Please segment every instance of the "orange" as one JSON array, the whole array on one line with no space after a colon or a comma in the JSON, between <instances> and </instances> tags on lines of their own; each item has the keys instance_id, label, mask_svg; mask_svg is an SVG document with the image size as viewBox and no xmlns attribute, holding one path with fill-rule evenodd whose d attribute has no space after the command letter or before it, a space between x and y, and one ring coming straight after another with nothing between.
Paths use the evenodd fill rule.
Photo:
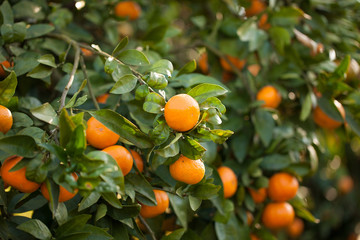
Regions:
<instances>
[{"instance_id":1,"label":"orange","mask_svg":"<svg viewBox=\"0 0 360 240\"><path fill-rule=\"evenodd\" d=\"M202 54L201 54L198 60L198 64L200 69L202 73L207 74L209 72L208 57L207 53L205 52Z\"/></svg>"},{"instance_id":2,"label":"orange","mask_svg":"<svg viewBox=\"0 0 360 240\"><path fill-rule=\"evenodd\" d=\"M228 55L226 55L225 58L220 58L220 63L222 67L225 71L234 72L234 71L231 65L224 59L227 58L237 69L241 70L245 65L246 61L244 60L239 59L239 58Z\"/></svg>"},{"instance_id":3,"label":"orange","mask_svg":"<svg viewBox=\"0 0 360 240\"><path fill-rule=\"evenodd\" d=\"M143 160L139 154L140 153L135 152L137 151L131 150L130 151L131 153L133 158L134 158L136 165L136 166L140 172L143 172L144 165Z\"/></svg>"},{"instance_id":4,"label":"orange","mask_svg":"<svg viewBox=\"0 0 360 240\"><path fill-rule=\"evenodd\" d=\"M73 193L68 191L68 190L60 185L59 188L59 193L58 202L63 202L67 201L71 199L77 194L78 190L76 188ZM41 192L44 197L45 198L49 201L50 201L50 197L49 192L46 186L46 183L43 183L41 186ZM72 172L72 176L76 181L78 178L77 174L73 173Z\"/></svg>"},{"instance_id":5,"label":"orange","mask_svg":"<svg viewBox=\"0 0 360 240\"><path fill-rule=\"evenodd\" d=\"M273 200L274 201L281 202L286 201L291 199L296 195L299 185L298 180L293 176L287 173L276 173L269 179L268 192L269 198Z\"/></svg>"},{"instance_id":6,"label":"orange","mask_svg":"<svg viewBox=\"0 0 360 240\"><path fill-rule=\"evenodd\" d=\"M257 190L249 188L249 190L250 194L253 199L255 203L260 203L264 202L267 196L266 188L261 188Z\"/></svg>"},{"instance_id":7,"label":"orange","mask_svg":"<svg viewBox=\"0 0 360 240\"><path fill-rule=\"evenodd\" d=\"M290 237L295 238L299 237L302 233L304 229L304 221L299 218L295 218L293 222L287 227L287 232Z\"/></svg>"},{"instance_id":8,"label":"orange","mask_svg":"<svg viewBox=\"0 0 360 240\"><path fill-rule=\"evenodd\" d=\"M106 93L97 97L96 98L97 102L102 104L106 104L106 102L109 96L110 96L109 93Z\"/></svg>"},{"instance_id":9,"label":"orange","mask_svg":"<svg viewBox=\"0 0 360 240\"><path fill-rule=\"evenodd\" d=\"M262 216L262 220L265 226L270 229L278 229L283 228L288 226L294 221L295 213L293 208L289 203L285 202L278 202L274 203L271 203L267 204L263 212Z\"/></svg>"},{"instance_id":10,"label":"orange","mask_svg":"<svg viewBox=\"0 0 360 240\"><path fill-rule=\"evenodd\" d=\"M22 192L27 193L31 193L37 190L40 186L40 184L30 181L26 178L26 167L24 167L18 170L10 172L11 169L19 162L23 159L23 157L15 156L11 156L5 160L1 167L1 175L4 182L4 183L9 185Z\"/></svg>"},{"instance_id":11,"label":"orange","mask_svg":"<svg viewBox=\"0 0 360 240\"><path fill-rule=\"evenodd\" d=\"M258 64L254 64L247 67L247 68L250 73L255 77L257 76L261 69L261 68Z\"/></svg>"},{"instance_id":12,"label":"orange","mask_svg":"<svg viewBox=\"0 0 360 240\"><path fill-rule=\"evenodd\" d=\"M246 211L247 221L247 225L249 225L249 227L252 223L254 219L254 217L252 213L248 211Z\"/></svg>"},{"instance_id":13,"label":"orange","mask_svg":"<svg viewBox=\"0 0 360 240\"><path fill-rule=\"evenodd\" d=\"M263 14L260 18L258 24L258 26L259 28L264 30L268 30L271 26L267 21L268 20L268 16L267 14Z\"/></svg>"},{"instance_id":14,"label":"orange","mask_svg":"<svg viewBox=\"0 0 360 240\"><path fill-rule=\"evenodd\" d=\"M234 79L235 75L231 72L225 71L223 71L222 76L222 82L227 83Z\"/></svg>"},{"instance_id":15,"label":"orange","mask_svg":"<svg viewBox=\"0 0 360 240\"><path fill-rule=\"evenodd\" d=\"M245 10L247 18L258 14L262 12L266 9L266 6L264 2L260 0L252 0L251 2L251 6Z\"/></svg>"},{"instance_id":16,"label":"orange","mask_svg":"<svg viewBox=\"0 0 360 240\"><path fill-rule=\"evenodd\" d=\"M354 182L353 179L349 176L342 176L339 180L337 185L338 187L338 189L341 194L345 194L350 193L354 186Z\"/></svg>"},{"instance_id":17,"label":"orange","mask_svg":"<svg viewBox=\"0 0 360 240\"><path fill-rule=\"evenodd\" d=\"M133 165L133 161L132 157L130 153L125 147L118 145L113 145L102 150L102 151L107 153L115 159L122 172L125 177L131 170Z\"/></svg>"},{"instance_id":18,"label":"orange","mask_svg":"<svg viewBox=\"0 0 360 240\"><path fill-rule=\"evenodd\" d=\"M184 132L189 130L193 128L197 123L199 119L200 115L200 108L198 102L193 98L189 95L185 94L179 94L170 98L168 102L166 103L164 111L165 119L169 127L177 131Z\"/></svg>"},{"instance_id":19,"label":"orange","mask_svg":"<svg viewBox=\"0 0 360 240\"><path fill-rule=\"evenodd\" d=\"M7 108L1 105L0 106L0 132L4 133L5 134L11 129L13 122L12 114L10 110Z\"/></svg>"},{"instance_id":20,"label":"orange","mask_svg":"<svg viewBox=\"0 0 360 240\"><path fill-rule=\"evenodd\" d=\"M161 190L153 190L153 192L154 192L157 204L156 206L149 206L141 204L141 206L140 215L145 218L152 218L157 216L165 212L165 211L169 206L169 198L166 192Z\"/></svg>"},{"instance_id":21,"label":"orange","mask_svg":"<svg viewBox=\"0 0 360 240\"><path fill-rule=\"evenodd\" d=\"M178 160L171 164L169 168L171 176L176 180L182 182L189 184L196 184L202 180L205 174L205 168L204 164L201 159L196 160L192 160L184 156L180 156Z\"/></svg>"},{"instance_id":22,"label":"orange","mask_svg":"<svg viewBox=\"0 0 360 240\"><path fill-rule=\"evenodd\" d=\"M109 129L104 125L93 117L92 117L88 120L87 124L86 135L87 142L92 146L99 149L102 149L110 146L116 144L120 136Z\"/></svg>"},{"instance_id":23,"label":"orange","mask_svg":"<svg viewBox=\"0 0 360 240\"><path fill-rule=\"evenodd\" d=\"M91 57L93 54L91 50L81 47L80 50L81 48L82 54L86 57Z\"/></svg>"},{"instance_id":24,"label":"orange","mask_svg":"<svg viewBox=\"0 0 360 240\"><path fill-rule=\"evenodd\" d=\"M9 62L9 61L6 60L0 63L0 77L4 77L8 74L7 73L4 69L3 67L8 68L13 67L14 65L14 64Z\"/></svg>"},{"instance_id":25,"label":"orange","mask_svg":"<svg viewBox=\"0 0 360 240\"><path fill-rule=\"evenodd\" d=\"M256 235L252 234L250 234L250 236L251 240L260 240Z\"/></svg>"},{"instance_id":26,"label":"orange","mask_svg":"<svg viewBox=\"0 0 360 240\"><path fill-rule=\"evenodd\" d=\"M327 129L335 129L341 126L342 124L342 122L337 121L326 115L326 113L321 110L319 106L317 106L314 110L313 114L313 118L316 124L321 127ZM345 110L340 102L334 100L334 103L341 115L344 120L345 118Z\"/></svg>"},{"instance_id":27,"label":"orange","mask_svg":"<svg viewBox=\"0 0 360 240\"><path fill-rule=\"evenodd\" d=\"M115 15L119 17L125 18L129 18L131 20L135 20L139 18L141 14L141 9L138 3L137 3L133 1L122 1L124 2L119 2L115 7Z\"/></svg>"},{"instance_id":28,"label":"orange","mask_svg":"<svg viewBox=\"0 0 360 240\"><path fill-rule=\"evenodd\" d=\"M238 183L236 174L235 174L231 168L224 166L222 166L217 169L217 170L222 181L223 185L224 194L224 198L229 198L233 196L236 192Z\"/></svg>"},{"instance_id":29,"label":"orange","mask_svg":"<svg viewBox=\"0 0 360 240\"><path fill-rule=\"evenodd\" d=\"M261 100L265 102L263 106L263 107L272 108L277 108L281 102L281 96L277 89L274 87L269 85L264 87L257 93L256 99L259 101Z\"/></svg>"}]
</instances>

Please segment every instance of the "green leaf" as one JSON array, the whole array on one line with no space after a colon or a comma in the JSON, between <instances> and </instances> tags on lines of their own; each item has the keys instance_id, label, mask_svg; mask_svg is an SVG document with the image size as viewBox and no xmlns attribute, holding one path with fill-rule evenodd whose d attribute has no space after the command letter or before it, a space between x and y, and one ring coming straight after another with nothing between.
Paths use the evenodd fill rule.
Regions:
<instances>
[{"instance_id":1,"label":"green leaf","mask_svg":"<svg viewBox=\"0 0 360 240\"><path fill-rule=\"evenodd\" d=\"M45 16L43 10L45 10L44 6L42 6L40 2L36 3L31 1L21 1L12 6L14 7L13 8L15 19L33 19L33 21L38 20L44 20Z\"/></svg>"},{"instance_id":2,"label":"green leaf","mask_svg":"<svg viewBox=\"0 0 360 240\"><path fill-rule=\"evenodd\" d=\"M121 203L117 197L116 193L101 193L102 198L112 206L115 208L120 209L122 208L122 204Z\"/></svg>"},{"instance_id":3,"label":"green leaf","mask_svg":"<svg viewBox=\"0 0 360 240\"><path fill-rule=\"evenodd\" d=\"M117 113L111 110L103 109L98 111L92 112L88 112L107 127L119 135L123 138L132 143L136 146L140 148L148 148L152 147L152 143L148 136L139 130L134 124L124 117Z\"/></svg>"},{"instance_id":4,"label":"green leaf","mask_svg":"<svg viewBox=\"0 0 360 240\"><path fill-rule=\"evenodd\" d=\"M57 237L55 238L60 238L62 237L69 236L74 232L83 228L87 222L91 217L91 215L87 214L80 214L82 215L78 215L70 219L65 223L59 227L57 228L55 236Z\"/></svg>"},{"instance_id":5,"label":"green leaf","mask_svg":"<svg viewBox=\"0 0 360 240\"><path fill-rule=\"evenodd\" d=\"M82 104L84 100L85 103L87 96L85 95L77 99L77 97L85 87L87 84L87 79L84 79L80 87L76 93L75 93L64 107L65 108L70 108L75 107Z\"/></svg>"},{"instance_id":6,"label":"green leaf","mask_svg":"<svg viewBox=\"0 0 360 240\"><path fill-rule=\"evenodd\" d=\"M235 240L250 239L250 232L248 227L240 224L238 219L237 219L233 213L232 213L228 222L226 223L215 222L215 226L216 234L219 240Z\"/></svg>"},{"instance_id":7,"label":"green leaf","mask_svg":"<svg viewBox=\"0 0 360 240\"><path fill-rule=\"evenodd\" d=\"M205 110L212 108L214 108L218 110L221 114L225 114L226 110L226 108L218 98L214 97L210 97L204 102L200 104L200 109Z\"/></svg>"},{"instance_id":8,"label":"green leaf","mask_svg":"<svg viewBox=\"0 0 360 240\"><path fill-rule=\"evenodd\" d=\"M302 199L297 196L290 200L289 201L289 202L294 208L296 215L297 216L302 218L306 220L314 223L318 223L320 222L318 218L317 220L306 208L306 203Z\"/></svg>"},{"instance_id":9,"label":"green leaf","mask_svg":"<svg viewBox=\"0 0 360 240\"><path fill-rule=\"evenodd\" d=\"M211 135L210 136L211 140L218 144L223 144L228 138L234 134L234 132L230 130L214 129L212 130L210 130Z\"/></svg>"},{"instance_id":10,"label":"green leaf","mask_svg":"<svg viewBox=\"0 0 360 240\"><path fill-rule=\"evenodd\" d=\"M163 74L169 77L171 77L173 70L174 70L173 67L172 63L168 60L164 59L161 59L159 60L153 64L152 65L149 70L150 71L155 72L161 74Z\"/></svg>"},{"instance_id":11,"label":"green leaf","mask_svg":"<svg viewBox=\"0 0 360 240\"><path fill-rule=\"evenodd\" d=\"M196 70L196 62L197 61L193 60L189 62L182 67L179 71L176 76L177 77L184 74L190 73Z\"/></svg>"},{"instance_id":12,"label":"green leaf","mask_svg":"<svg viewBox=\"0 0 360 240\"><path fill-rule=\"evenodd\" d=\"M154 125L155 125L153 129L150 130L149 135L151 139L152 139L156 147L157 146L162 144L165 142L166 142L170 135L170 131L171 131L164 118L158 118L155 123Z\"/></svg>"},{"instance_id":13,"label":"green leaf","mask_svg":"<svg viewBox=\"0 0 360 240\"><path fill-rule=\"evenodd\" d=\"M51 75L53 70L53 68L45 65L41 65L41 64L36 67L30 72L25 76L30 77L38 79L43 79Z\"/></svg>"},{"instance_id":14,"label":"green leaf","mask_svg":"<svg viewBox=\"0 0 360 240\"><path fill-rule=\"evenodd\" d=\"M189 200L190 206L193 211L195 211L201 206L202 200L194 197L193 196L189 196Z\"/></svg>"},{"instance_id":15,"label":"green leaf","mask_svg":"<svg viewBox=\"0 0 360 240\"><path fill-rule=\"evenodd\" d=\"M71 119L68 114L66 109L63 109L61 113L60 114L59 126L60 132L60 145L65 148L68 143L70 140L72 133L72 132L76 126L75 125L75 124Z\"/></svg>"},{"instance_id":16,"label":"green leaf","mask_svg":"<svg viewBox=\"0 0 360 240\"><path fill-rule=\"evenodd\" d=\"M348 108L344 108L346 109L346 113L345 117L346 121L354 132L359 136L360 136L360 124L358 122L351 113Z\"/></svg>"},{"instance_id":17,"label":"green leaf","mask_svg":"<svg viewBox=\"0 0 360 240\"><path fill-rule=\"evenodd\" d=\"M37 118L45 122L56 126L59 124L59 120L57 114L53 108L49 103L46 103L38 107L31 109L30 112Z\"/></svg>"},{"instance_id":18,"label":"green leaf","mask_svg":"<svg viewBox=\"0 0 360 240\"><path fill-rule=\"evenodd\" d=\"M120 52L121 50L127 46L128 42L128 38L127 36L123 38L118 44L115 48L112 53L112 56L116 57Z\"/></svg>"},{"instance_id":19,"label":"green leaf","mask_svg":"<svg viewBox=\"0 0 360 240\"><path fill-rule=\"evenodd\" d=\"M139 174L129 173L127 176L126 180L132 185L136 192L140 193L142 195L137 195L137 199L142 203L149 206L154 206L156 205L156 201L155 196L153 190L153 188L150 183L146 180L144 176Z\"/></svg>"},{"instance_id":20,"label":"green leaf","mask_svg":"<svg viewBox=\"0 0 360 240\"><path fill-rule=\"evenodd\" d=\"M213 84L203 83L204 84L200 84L190 90L187 94L191 96L200 104L206 101L208 98L213 97L214 97L226 94L228 91L224 88L218 85Z\"/></svg>"},{"instance_id":21,"label":"green leaf","mask_svg":"<svg viewBox=\"0 0 360 240\"><path fill-rule=\"evenodd\" d=\"M145 101L143 105L143 110L147 112L156 114L160 114L164 111L162 111L165 105L165 99L157 93L153 92L151 92L146 96Z\"/></svg>"},{"instance_id":22,"label":"green leaf","mask_svg":"<svg viewBox=\"0 0 360 240\"><path fill-rule=\"evenodd\" d=\"M37 60L37 61L42 64L48 66L55 68L57 67L56 63L55 62L55 57L51 54L47 54L42 56Z\"/></svg>"},{"instance_id":23,"label":"green leaf","mask_svg":"<svg viewBox=\"0 0 360 240\"><path fill-rule=\"evenodd\" d=\"M168 82L164 75L159 73L154 72L150 72L150 73L146 80L149 86L158 89L164 89L168 84Z\"/></svg>"},{"instance_id":24,"label":"green leaf","mask_svg":"<svg viewBox=\"0 0 360 240\"><path fill-rule=\"evenodd\" d=\"M300 17L303 16L303 13L301 9L296 7L283 7L278 11L274 12L271 19L271 24L274 26L281 26L288 27L290 28L295 26L300 21Z\"/></svg>"},{"instance_id":25,"label":"green leaf","mask_svg":"<svg viewBox=\"0 0 360 240\"><path fill-rule=\"evenodd\" d=\"M300 115L300 119L301 121L305 121L307 119L311 112L312 103L311 99L311 95L312 94L308 93L303 101Z\"/></svg>"},{"instance_id":26,"label":"green leaf","mask_svg":"<svg viewBox=\"0 0 360 240\"><path fill-rule=\"evenodd\" d=\"M55 214L56 221L58 222L59 226L60 226L66 222L68 218L68 212L66 206L62 201L61 203L59 203L56 211Z\"/></svg>"},{"instance_id":27,"label":"green leaf","mask_svg":"<svg viewBox=\"0 0 360 240\"><path fill-rule=\"evenodd\" d=\"M0 105L7 105L12 97L14 96L17 85L17 79L16 75L14 71L12 71L4 80L0 82Z\"/></svg>"},{"instance_id":28,"label":"green leaf","mask_svg":"<svg viewBox=\"0 0 360 240\"><path fill-rule=\"evenodd\" d=\"M200 143L193 139L186 135L184 139L180 139L179 143L180 145L181 153L185 156L193 160L201 159L204 154L206 150Z\"/></svg>"},{"instance_id":29,"label":"green leaf","mask_svg":"<svg viewBox=\"0 0 360 240\"><path fill-rule=\"evenodd\" d=\"M79 205L78 210L79 211L81 211L97 203L101 196L101 194L97 192L91 192L88 196L83 198Z\"/></svg>"},{"instance_id":30,"label":"green leaf","mask_svg":"<svg viewBox=\"0 0 360 240\"><path fill-rule=\"evenodd\" d=\"M27 39L36 38L47 34L55 30L55 27L50 25L51 24L33 24L35 25L31 25L27 30L25 39Z\"/></svg>"},{"instance_id":31,"label":"green leaf","mask_svg":"<svg viewBox=\"0 0 360 240\"><path fill-rule=\"evenodd\" d=\"M213 197L217 195L218 192L221 188L221 186L212 184L213 183L199 183L201 184L192 185L189 189L189 191L190 195L194 197L202 200L206 200Z\"/></svg>"},{"instance_id":32,"label":"green leaf","mask_svg":"<svg viewBox=\"0 0 360 240\"><path fill-rule=\"evenodd\" d=\"M188 227L189 217L188 213L189 211L189 202L187 198L183 198L173 194L168 194L171 205L172 206L177 217L183 227L186 228Z\"/></svg>"},{"instance_id":33,"label":"green leaf","mask_svg":"<svg viewBox=\"0 0 360 240\"><path fill-rule=\"evenodd\" d=\"M318 99L318 105L323 112L328 116L334 120L338 121L339 122L343 122L344 120L341 115L336 106L334 103L334 100L331 100L324 97L322 97Z\"/></svg>"},{"instance_id":34,"label":"green leaf","mask_svg":"<svg viewBox=\"0 0 360 240\"><path fill-rule=\"evenodd\" d=\"M24 156L22 157L30 158L34 157L36 154L37 149L37 145L35 141L32 137L24 135L14 135L16 136L12 136L1 138L0 141L0 150L13 155Z\"/></svg>"},{"instance_id":35,"label":"green leaf","mask_svg":"<svg viewBox=\"0 0 360 240\"><path fill-rule=\"evenodd\" d=\"M264 145L267 146L269 145L272 139L273 134L273 130L275 126L275 123L273 118L272 117L271 113L270 113L264 109L260 108L256 109L255 113L252 118L253 124L254 122L256 132L258 133Z\"/></svg>"},{"instance_id":36,"label":"green leaf","mask_svg":"<svg viewBox=\"0 0 360 240\"><path fill-rule=\"evenodd\" d=\"M164 38L166 33L168 29L168 25L166 24L163 24L156 26L148 31L144 37L144 40L148 41L159 42Z\"/></svg>"},{"instance_id":37,"label":"green leaf","mask_svg":"<svg viewBox=\"0 0 360 240\"><path fill-rule=\"evenodd\" d=\"M137 77L131 74L129 74L121 77L114 85L110 91L110 93L117 94L122 94L127 93L131 91L136 87L137 81Z\"/></svg>"},{"instance_id":38,"label":"green leaf","mask_svg":"<svg viewBox=\"0 0 360 240\"><path fill-rule=\"evenodd\" d=\"M141 205L136 203L137 204L129 205L122 205L124 206L120 209L110 208L108 211L108 215L115 220L121 221L130 218L134 218L138 216L140 211Z\"/></svg>"},{"instance_id":39,"label":"green leaf","mask_svg":"<svg viewBox=\"0 0 360 240\"><path fill-rule=\"evenodd\" d=\"M122 62L125 64L129 65L140 66L150 64L150 63L146 56L141 52L137 50L131 49L123 51L116 57Z\"/></svg>"},{"instance_id":40,"label":"green leaf","mask_svg":"<svg viewBox=\"0 0 360 240\"><path fill-rule=\"evenodd\" d=\"M272 154L274 155L269 155L265 157L264 158L260 165L263 169L268 170L281 170L287 167L291 164L291 160L289 156L288 155Z\"/></svg>"},{"instance_id":41,"label":"green leaf","mask_svg":"<svg viewBox=\"0 0 360 240\"><path fill-rule=\"evenodd\" d=\"M87 146L86 135L85 131L85 127L82 123L81 125L78 125L72 132L69 140L67 144L66 145L66 152L71 156L75 156L73 157L80 156L84 153L84 152Z\"/></svg>"},{"instance_id":42,"label":"green leaf","mask_svg":"<svg viewBox=\"0 0 360 240\"><path fill-rule=\"evenodd\" d=\"M150 93L149 88L147 85L141 85L136 89L135 94L135 99L137 100L141 100L145 99L146 96Z\"/></svg>"},{"instance_id":43,"label":"green leaf","mask_svg":"<svg viewBox=\"0 0 360 240\"><path fill-rule=\"evenodd\" d=\"M277 50L278 50L280 54L284 54L284 50L285 46L290 44L291 40L291 37L289 33L285 28L279 27L273 27L269 29L269 33Z\"/></svg>"},{"instance_id":44,"label":"green leaf","mask_svg":"<svg viewBox=\"0 0 360 240\"><path fill-rule=\"evenodd\" d=\"M160 239L162 240L178 240L182 239L182 237L186 231L186 228L182 228L178 229L169 234L170 235L164 236Z\"/></svg>"},{"instance_id":45,"label":"green leaf","mask_svg":"<svg viewBox=\"0 0 360 240\"><path fill-rule=\"evenodd\" d=\"M42 155L38 155L38 156L34 158L27 164L26 173L26 178L34 182L40 183L44 182L47 177L47 174L48 172L43 161L42 160L43 156Z\"/></svg>"},{"instance_id":46,"label":"green leaf","mask_svg":"<svg viewBox=\"0 0 360 240\"><path fill-rule=\"evenodd\" d=\"M1 25L1 33L4 40L8 43L18 42L22 42L24 39L25 38L27 29L26 28L26 24L23 22L18 22L12 25L10 24L5 24Z\"/></svg>"},{"instance_id":47,"label":"green leaf","mask_svg":"<svg viewBox=\"0 0 360 240\"><path fill-rule=\"evenodd\" d=\"M12 113L13 121L13 128L25 127L29 127L33 125L33 120L27 115L23 113L19 112L14 112Z\"/></svg>"},{"instance_id":48,"label":"green leaf","mask_svg":"<svg viewBox=\"0 0 360 240\"><path fill-rule=\"evenodd\" d=\"M3 19L3 24L13 24L14 22L13 10L12 10L10 5L8 1L4 1L0 7L1 14Z\"/></svg>"},{"instance_id":49,"label":"green leaf","mask_svg":"<svg viewBox=\"0 0 360 240\"><path fill-rule=\"evenodd\" d=\"M30 234L36 238L39 239L43 240L47 240L52 238L52 235L50 231L44 223L37 219L32 219L30 220L25 222L17 226L17 229L21 230Z\"/></svg>"}]
</instances>

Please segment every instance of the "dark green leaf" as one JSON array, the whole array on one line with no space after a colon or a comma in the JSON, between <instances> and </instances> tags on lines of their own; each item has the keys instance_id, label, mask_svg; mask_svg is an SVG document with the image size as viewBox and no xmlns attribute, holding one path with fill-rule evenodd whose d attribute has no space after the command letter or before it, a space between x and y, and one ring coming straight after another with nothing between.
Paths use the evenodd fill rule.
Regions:
<instances>
[{"instance_id":1,"label":"dark green leaf","mask_svg":"<svg viewBox=\"0 0 360 240\"><path fill-rule=\"evenodd\" d=\"M203 83L204 84L200 84L190 90L187 94L191 96L200 104L206 101L208 98L213 97L214 97L226 94L228 91L224 88L218 85L213 84Z\"/></svg>"},{"instance_id":2,"label":"dark green leaf","mask_svg":"<svg viewBox=\"0 0 360 240\"><path fill-rule=\"evenodd\" d=\"M49 24L34 24L36 25L32 25L27 29L26 38L26 39L35 38L42 36L51 32L55 30L54 26L52 26Z\"/></svg>"},{"instance_id":3,"label":"dark green leaf","mask_svg":"<svg viewBox=\"0 0 360 240\"><path fill-rule=\"evenodd\" d=\"M300 116L300 120L303 121L305 121L307 119L311 112L312 101L311 100L311 95L309 92L304 99L302 105Z\"/></svg>"},{"instance_id":4,"label":"dark green leaf","mask_svg":"<svg viewBox=\"0 0 360 240\"><path fill-rule=\"evenodd\" d=\"M30 110L33 115L37 118L52 125L58 126L57 125L59 124L59 120L57 114L53 108L49 103L46 103L38 107L34 108Z\"/></svg>"},{"instance_id":5,"label":"dark green leaf","mask_svg":"<svg viewBox=\"0 0 360 240\"><path fill-rule=\"evenodd\" d=\"M117 58L122 62L125 64L137 66L140 66L150 64L150 63L146 56L141 52L133 49L128 49L130 50L126 50L120 53Z\"/></svg>"},{"instance_id":6,"label":"dark green leaf","mask_svg":"<svg viewBox=\"0 0 360 240\"><path fill-rule=\"evenodd\" d=\"M287 167L291 164L291 160L289 156L286 155L274 154L264 157L264 158L260 165L263 169L268 170L280 170Z\"/></svg>"},{"instance_id":7,"label":"dark green leaf","mask_svg":"<svg viewBox=\"0 0 360 240\"><path fill-rule=\"evenodd\" d=\"M14 23L14 19L13 12L10 5L8 1L4 1L0 7L1 14L3 19L3 24L12 24Z\"/></svg>"},{"instance_id":8,"label":"dark green leaf","mask_svg":"<svg viewBox=\"0 0 360 240\"><path fill-rule=\"evenodd\" d=\"M55 62L55 57L51 54L47 54L42 56L37 60L37 61L42 64L48 66L55 68L57 67L56 63Z\"/></svg>"},{"instance_id":9,"label":"dark green leaf","mask_svg":"<svg viewBox=\"0 0 360 240\"><path fill-rule=\"evenodd\" d=\"M196 70L196 62L197 61L193 60L189 62L182 67L177 74L176 77L181 76L179 75L190 73Z\"/></svg>"},{"instance_id":10,"label":"dark green leaf","mask_svg":"<svg viewBox=\"0 0 360 240\"><path fill-rule=\"evenodd\" d=\"M119 79L118 80L114 85L110 91L110 93L117 94L122 94L127 93L131 91L136 87L137 81L137 77L131 74L127 75L125 75Z\"/></svg>"},{"instance_id":11,"label":"dark green leaf","mask_svg":"<svg viewBox=\"0 0 360 240\"><path fill-rule=\"evenodd\" d=\"M30 77L38 79L43 79L51 75L53 70L53 68L45 65L38 65L37 67L32 70L32 71L27 74L28 77Z\"/></svg>"},{"instance_id":12,"label":"dark green leaf","mask_svg":"<svg viewBox=\"0 0 360 240\"><path fill-rule=\"evenodd\" d=\"M81 211L95 204L100 199L101 195L100 193L95 192L91 192L88 196L83 198L79 205L78 211Z\"/></svg>"},{"instance_id":13,"label":"dark green leaf","mask_svg":"<svg viewBox=\"0 0 360 240\"><path fill-rule=\"evenodd\" d=\"M13 155L23 156L24 157L31 158L35 156L36 155L37 147L35 140L32 137L24 135L16 135L14 136L5 137L1 139L0 140L0 150Z\"/></svg>"},{"instance_id":14,"label":"dark green leaf","mask_svg":"<svg viewBox=\"0 0 360 240\"><path fill-rule=\"evenodd\" d=\"M343 122L344 120L341 115L333 101L334 100L330 100L323 97L322 97L318 99L318 105L323 112L331 118L339 122Z\"/></svg>"},{"instance_id":15,"label":"dark green leaf","mask_svg":"<svg viewBox=\"0 0 360 240\"><path fill-rule=\"evenodd\" d=\"M25 222L16 227L19 229L28 233L32 235L38 239L45 240L51 239L52 235L50 231L44 223L37 219L32 219L30 220Z\"/></svg>"},{"instance_id":16,"label":"dark green leaf","mask_svg":"<svg viewBox=\"0 0 360 240\"><path fill-rule=\"evenodd\" d=\"M107 202L112 206L116 208L120 209L122 208L122 204L121 203L117 197L116 193L102 193L101 195L104 199Z\"/></svg>"},{"instance_id":17,"label":"dark green leaf","mask_svg":"<svg viewBox=\"0 0 360 240\"><path fill-rule=\"evenodd\" d=\"M256 131L259 135L264 145L267 146L269 145L271 140L272 140L273 130L275 126L275 123L272 117L271 113L270 113L264 109L260 108L258 108L253 116L252 120L255 126Z\"/></svg>"},{"instance_id":18,"label":"dark green leaf","mask_svg":"<svg viewBox=\"0 0 360 240\"><path fill-rule=\"evenodd\" d=\"M0 82L0 104L3 105L7 105L8 103L15 93L15 92L17 85L17 79L16 75L14 71L12 71L4 80Z\"/></svg>"},{"instance_id":19,"label":"dark green leaf","mask_svg":"<svg viewBox=\"0 0 360 240\"><path fill-rule=\"evenodd\" d=\"M194 160L201 159L204 154L206 150L203 146L200 145L200 143L186 135L184 139L180 139L179 143L180 145L181 153L185 156L189 158Z\"/></svg>"},{"instance_id":20,"label":"dark green leaf","mask_svg":"<svg viewBox=\"0 0 360 240\"><path fill-rule=\"evenodd\" d=\"M112 53L112 56L116 57L120 52L121 50L127 46L128 42L128 38L127 36L123 38L118 44L115 48Z\"/></svg>"},{"instance_id":21,"label":"dark green leaf","mask_svg":"<svg viewBox=\"0 0 360 240\"><path fill-rule=\"evenodd\" d=\"M165 99L157 93L153 92L150 92L146 97L143 106L144 111L151 113L157 114L161 114L163 109L165 105Z\"/></svg>"},{"instance_id":22,"label":"dark green leaf","mask_svg":"<svg viewBox=\"0 0 360 240\"><path fill-rule=\"evenodd\" d=\"M91 215L85 214L80 214L82 215L78 215L70 219L65 223L59 227L56 231L56 238L62 238L60 237L70 236L72 233L82 229L90 218L91 218Z\"/></svg>"},{"instance_id":23,"label":"dark green leaf","mask_svg":"<svg viewBox=\"0 0 360 240\"><path fill-rule=\"evenodd\" d=\"M189 188L189 192L193 197L204 200L208 199L217 195L217 193L221 188L221 186L212 184L210 183L201 183L199 184L193 185Z\"/></svg>"}]
</instances>

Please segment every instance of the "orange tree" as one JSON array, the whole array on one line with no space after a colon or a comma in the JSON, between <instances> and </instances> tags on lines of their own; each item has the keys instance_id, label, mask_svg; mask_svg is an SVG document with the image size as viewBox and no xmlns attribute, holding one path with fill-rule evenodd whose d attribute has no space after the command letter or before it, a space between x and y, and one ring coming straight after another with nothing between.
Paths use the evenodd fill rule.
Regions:
<instances>
[{"instance_id":1,"label":"orange tree","mask_svg":"<svg viewBox=\"0 0 360 240\"><path fill-rule=\"evenodd\" d=\"M115 0L93 1L4 1L1 5L0 74L3 79L0 83L0 153L2 182L0 186L0 239L7 239L212 239L283 239L300 236L305 224L304 239L328 239L336 225L328 222L322 204L331 198L332 189L321 173L329 166L345 169L340 175L331 176L340 182L337 187L342 195L349 193L353 183L351 177L340 181L341 174L347 176L346 167L335 161L339 156L351 158L357 154L354 148L345 152L338 148L326 150L330 135L345 140L347 135L356 142L360 129L356 118L359 104L357 91L360 68L356 61L359 33L357 28L359 3L351 0L326 3L314 1L271 1L251 0L229 1L119 1ZM348 221L356 219L355 214L347 217Z\"/></svg>"}]
</instances>

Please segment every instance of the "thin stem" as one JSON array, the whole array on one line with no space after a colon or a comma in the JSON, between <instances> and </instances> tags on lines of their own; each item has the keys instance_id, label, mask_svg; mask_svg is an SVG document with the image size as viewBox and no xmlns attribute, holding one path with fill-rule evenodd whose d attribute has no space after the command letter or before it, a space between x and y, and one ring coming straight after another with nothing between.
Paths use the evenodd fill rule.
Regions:
<instances>
[{"instance_id":1,"label":"thin stem","mask_svg":"<svg viewBox=\"0 0 360 240\"><path fill-rule=\"evenodd\" d=\"M152 239L154 240L158 240L157 239L154 233L143 217L140 215L139 214L139 219L141 222L143 224L150 234Z\"/></svg>"},{"instance_id":2,"label":"thin stem","mask_svg":"<svg viewBox=\"0 0 360 240\"><path fill-rule=\"evenodd\" d=\"M83 72L85 79L87 79L87 85L90 96L94 104L96 109L99 110L100 110L100 108L95 96L93 92L92 86L89 78L88 77L85 63L83 55L81 54L80 58L80 62L81 68Z\"/></svg>"}]
</instances>

